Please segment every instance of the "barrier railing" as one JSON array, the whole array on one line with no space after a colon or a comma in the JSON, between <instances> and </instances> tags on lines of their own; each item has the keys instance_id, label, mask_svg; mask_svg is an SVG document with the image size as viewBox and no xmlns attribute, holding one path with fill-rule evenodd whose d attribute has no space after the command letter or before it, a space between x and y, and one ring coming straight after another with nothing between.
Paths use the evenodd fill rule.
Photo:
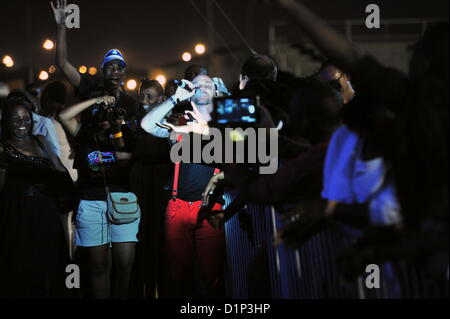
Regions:
<instances>
[{"instance_id":1,"label":"barrier railing","mask_svg":"<svg viewBox=\"0 0 450 319\"><path fill-rule=\"evenodd\" d=\"M277 246L273 245L274 234L283 227L283 222L277 212L271 206L253 205L247 205L245 209L241 210L225 224L227 255L227 289L228 297L237 299L258 298L289 299L381 299L416 298L443 298L443 293L428 285L423 273L409 265L402 265L387 263L380 266L380 288L368 288L365 283L365 274L361 274L359 278L353 282L346 282L340 276L335 265L335 256L353 244L360 234L354 230L346 227L328 227L308 240L298 249L287 248L282 244ZM235 196L235 192L227 192L225 198L227 206Z\"/></svg>"}]
</instances>

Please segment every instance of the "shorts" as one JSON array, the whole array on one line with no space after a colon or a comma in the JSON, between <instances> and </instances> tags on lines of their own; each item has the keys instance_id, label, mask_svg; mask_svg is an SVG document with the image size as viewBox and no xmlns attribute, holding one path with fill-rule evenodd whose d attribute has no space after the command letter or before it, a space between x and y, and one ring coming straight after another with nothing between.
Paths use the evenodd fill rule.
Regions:
<instances>
[{"instance_id":1,"label":"shorts","mask_svg":"<svg viewBox=\"0 0 450 319\"><path fill-rule=\"evenodd\" d=\"M110 224L107 218L107 205L106 201L81 200L77 212L75 224L75 237L76 245L82 247L93 247L116 242L138 242L137 235L139 227L140 218L133 222L128 224Z\"/></svg>"}]
</instances>

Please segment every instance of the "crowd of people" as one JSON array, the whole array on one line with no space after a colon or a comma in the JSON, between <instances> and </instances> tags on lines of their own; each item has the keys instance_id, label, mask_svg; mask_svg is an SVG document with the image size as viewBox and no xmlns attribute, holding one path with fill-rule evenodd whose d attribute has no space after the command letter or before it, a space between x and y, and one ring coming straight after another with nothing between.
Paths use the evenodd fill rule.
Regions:
<instances>
[{"instance_id":1,"label":"crowd of people","mask_svg":"<svg viewBox=\"0 0 450 319\"><path fill-rule=\"evenodd\" d=\"M210 74L206 66L190 65L179 79L170 80L164 87L153 78L140 81L137 100L123 89L127 63L119 49L109 50L102 60L102 76L81 75L68 60L64 0L53 7L57 28L56 62L59 68L76 93L79 103L66 106L67 89L61 81L48 84L38 98L25 89L12 90L1 106L0 183L0 298L224 298L226 257L224 224L241 208L249 203L271 205L290 221L274 240L298 248L327 223L341 223L362 231L364 236L345 254L338 257L344 277L358 277L368 264L407 262L426 270L431 281L441 288L448 285L448 23L430 24L415 46L408 74L382 65L325 24L297 0L274 1L287 11L326 57L317 73L298 78L284 70L281 77L275 61L267 55L253 53L244 62L233 89L229 91L218 74ZM172 162L170 154L172 147L188 136L207 135L213 126L214 98L223 96L260 98L259 117L254 127L278 130L278 169L274 174L262 175L249 163L214 163ZM137 198L139 214L125 221L112 219L119 210L114 194L134 208L132 198ZM66 265L74 263L81 266L81 290L66 288ZM226 207L222 195L226 189L236 190L238 194Z\"/></svg>"}]
</instances>

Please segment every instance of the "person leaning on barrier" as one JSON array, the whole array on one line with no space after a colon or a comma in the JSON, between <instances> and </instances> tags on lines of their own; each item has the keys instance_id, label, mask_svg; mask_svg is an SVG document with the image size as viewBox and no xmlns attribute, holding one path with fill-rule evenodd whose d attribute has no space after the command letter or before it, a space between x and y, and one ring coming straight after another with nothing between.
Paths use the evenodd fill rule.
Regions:
<instances>
[{"instance_id":1,"label":"person leaning on barrier","mask_svg":"<svg viewBox=\"0 0 450 319\"><path fill-rule=\"evenodd\" d=\"M249 56L244 62L241 68L241 71L239 79L240 82L239 87L241 91L246 87L249 82L257 80L270 80L275 81L277 77L277 73L278 71L276 65L272 59L268 56L255 53Z\"/></svg>"},{"instance_id":2,"label":"person leaning on barrier","mask_svg":"<svg viewBox=\"0 0 450 319\"><path fill-rule=\"evenodd\" d=\"M244 62L241 68L239 80L239 90L235 95L245 97L258 96L262 105L269 111L275 123L275 127L279 128L280 134L284 134L286 129L290 123L290 118L286 113L285 107L288 103L288 88L278 82L277 83L278 69L274 61L268 56L260 54L251 54Z\"/></svg>"},{"instance_id":3,"label":"person leaning on barrier","mask_svg":"<svg viewBox=\"0 0 450 319\"><path fill-rule=\"evenodd\" d=\"M322 170L329 138L340 122L339 112L341 108L341 104L336 95L330 87L312 79L303 81L299 84L293 97L290 109L290 114L293 119L298 119L296 130L290 136L290 140L308 140L310 148L298 148L297 153L290 156L279 157L280 164L277 172L271 175L261 175L249 170L244 165L225 165L224 174L220 181L240 191L237 201L228 207L225 214L229 214L242 206L247 202L270 205L282 204L305 199L320 199L320 193L322 186ZM214 191L217 180L212 180L204 195L205 202L210 193ZM301 99L295 98L296 94ZM216 220L216 216L210 220ZM295 143L291 143L294 148Z\"/></svg>"},{"instance_id":4,"label":"person leaning on barrier","mask_svg":"<svg viewBox=\"0 0 450 319\"><path fill-rule=\"evenodd\" d=\"M447 273L448 261L448 148L449 141L448 118L449 101L448 96L448 22L433 23L428 26L425 32L414 47L408 75L396 69L383 66L372 57L365 54L343 36L329 27L298 1L290 0L271 1L287 12L334 65L351 75L358 92L353 101L344 108L344 119L349 129L364 138L363 159L383 158L390 170L403 221L403 229L398 241L391 241L391 249L396 251L397 259L412 257L410 249L406 249L408 243L417 248L414 256L425 256L428 261L441 261L428 264L429 269L435 269L429 273L442 278ZM334 210L344 203L330 201L327 211L332 215ZM382 237L375 235L373 245L378 241L383 242ZM379 249L378 259L383 259L383 250ZM389 260L394 254L385 253L384 258Z\"/></svg>"},{"instance_id":5,"label":"person leaning on barrier","mask_svg":"<svg viewBox=\"0 0 450 319\"><path fill-rule=\"evenodd\" d=\"M342 100L342 104L347 104L354 98L355 94L354 90L351 84L349 75L340 70L328 61L323 62L315 76L318 80L331 86L336 92Z\"/></svg>"}]
</instances>

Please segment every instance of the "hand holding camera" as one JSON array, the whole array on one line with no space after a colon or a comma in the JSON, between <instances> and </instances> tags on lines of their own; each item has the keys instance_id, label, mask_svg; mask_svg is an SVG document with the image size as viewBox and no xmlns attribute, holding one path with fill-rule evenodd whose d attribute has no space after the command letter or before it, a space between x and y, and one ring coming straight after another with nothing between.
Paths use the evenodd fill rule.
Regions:
<instances>
[{"instance_id":1,"label":"hand holding camera","mask_svg":"<svg viewBox=\"0 0 450 319\"><path fill-rule=\"evenodd\" d=\"M101 104L105 106L113 105L116 101L115 97L106 95L105 96L101 96L96 99L96 104Z\"/></svg>"},{"instance_id":2,"label":"hand holding camera","mask_svg":"<svg viewBox=\"0 0 450 319\"><path fill-rule=\"evenodd\" d=\"M109 122L113 131L120 130L120 126L123 124L126 113L125 109L116 105L116 101L115 97L106 95L101 96L96 98L96 103L92 112L94 117L93 119L94 123Z\"/></svg>"}]
</instances>

